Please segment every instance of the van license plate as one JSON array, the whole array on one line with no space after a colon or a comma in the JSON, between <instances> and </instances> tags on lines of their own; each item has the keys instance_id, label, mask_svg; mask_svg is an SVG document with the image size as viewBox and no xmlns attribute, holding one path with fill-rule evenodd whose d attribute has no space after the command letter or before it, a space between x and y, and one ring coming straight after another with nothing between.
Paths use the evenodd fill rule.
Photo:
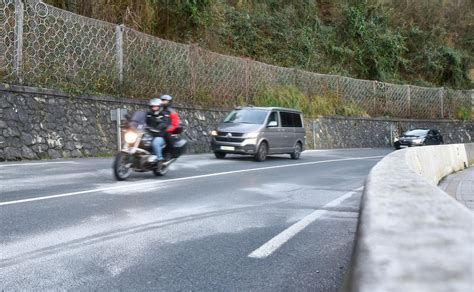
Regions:
<instances>
[{"instance_id":1,"label":"van license plate","mask_svg":"<svg viewBox=\"0 0 474 292\"><path fill-rule=\"evenodd\" d=\"M223 150L227 150L231 151L235 150L235 147L231 146L220 146L220 149Z\"/></svg>"}]
</instances>

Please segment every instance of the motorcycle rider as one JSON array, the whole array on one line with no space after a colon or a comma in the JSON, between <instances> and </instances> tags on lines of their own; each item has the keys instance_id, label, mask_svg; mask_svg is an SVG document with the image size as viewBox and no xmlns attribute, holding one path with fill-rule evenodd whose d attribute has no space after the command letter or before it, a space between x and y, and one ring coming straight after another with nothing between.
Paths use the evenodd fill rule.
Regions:
<instances>
[{"instance_id":1,"label":"motorcycle rider","mask_svg":"<svg viewBox=\"0 0 474 292\"><path fill-rule=\"evenodd\" d=\"M172 96L165 94L160 97L162 103L164 119L167 124L168 122L168 127L164 136L165 141L168 148L174 157L175 156L174 149L174 144L171 135L176 129L179 125L179 121L180 122L178 113L171 107L172 101L173 100Z\"/></svg>"},{"instance_id":2,"label":"motorcycle rider","mask_svg":"<svg viewBox=\"0 0 474 292\"><path fill-rule=\"evenodd\" d=\"M165 144L165 138L166 134L165 130L168 128L168 124L165 120L163 113L162 101L158 98L152 98L149 102L149 109L147 112L146 123L150 132L154 138L153 138L152 142L152 146L154 154L150 156L149 161L150 162L158 161L158 168L161 164L163 159L162 149Z\"/></svg>"}]
</instances>

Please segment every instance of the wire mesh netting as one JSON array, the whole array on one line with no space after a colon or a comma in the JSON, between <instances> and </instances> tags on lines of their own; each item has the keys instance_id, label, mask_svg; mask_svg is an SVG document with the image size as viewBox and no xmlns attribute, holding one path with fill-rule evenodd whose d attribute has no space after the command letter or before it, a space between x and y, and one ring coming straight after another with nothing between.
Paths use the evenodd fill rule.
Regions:
<instances>
[{"instance_id":1,"label":"wire mesh netting","mask_svg":"<svg viewBox=\"0 0 474 292\"><path fill-rule=\"evenodd\" d=\"M242 98L248 95L247 89L248 87L248 67L246 61L238 58L226 56L200 49L196 47L191 47L193 60L192 67L193 76L191 81L193 95L195 98L194 103L209 103L207 99L211 99L214 105L220 105L231 104L233 100Z\"/></svg>"},{"instance_id":2,"label":"wire mesh netting","mask_svg":"<svg viewBox=\"0 0 474 292\"><path fill-rule=\"evenodd\" d=\"M0 79L6 82L14 81L14 69L15 47L15 4L13 0L11 1L0 1L0 69Z\"/></svg>"},{"instance_id":3,"label":"wire mesh netting","mask_svg":"<svg viewBox=\"0 0 474 292\"><path fill-rule=\"evenodd\" d=\"M378 108L375 103L375 99L374 97L375 93L374 88L374 84L372 81L360 80L344 77L340 78L339 85L339 91L341 95L345 98L353 100L357 105L364 109L370 114L378 114Z\"/></svg>"},{"instance_id":4,"label":"wire mesh netting","mask_svg":"<svg viewBox=\"0 0 474 292\"><path fill-rule=\"evenodd\" d=\"M474 95L472 91L466 90L460 90L444 89L443 110L443 114L444 118L461 118L459 115L466 111L468 115L473 113L470 110L471 106L473 103Z\"/></svg>"},{"instance_id":5,"label":"wire mesh netting","mask_svg":"<svg viewBox=\"0 0 474 292\"><path fill-rule=\"evenodd\" d=\"M124 47L123 54L124 68L123 87L126 95L145 98L162 93L172 93L185 100L190 95L190 88L189 51L188 46L164 40L141 33L131 29L125 28L124 33Z\"/></svg>"},{"instance_id":6,"label":"wire mesh netting","mask_svg":"<svg viewBox=\"0 0 474 292\"><path fill-rule=\"evenodd\" d=\"M341 76L318 74L297 69L285 68L241 58L222 55L202 49L194 45L186 45L164 40L127 28L77 15L45 4L38 0L2 0L0 6L0 81L10 83L53 88L85 93L89 92L145 98L164 93L174 94L180 103L200 105L226 106L234 104L252 103L254 96L264 87L293 86L310 96L336 96L354 103L371 115L376 116L384 115L411 118L457 118L463 111L470 115L472 91L463 91L439 88L427 88L355 79Z\"/></svg>"},{"instance_id":7,"label":"wire mesh netting","mask_svg":"<svg viewBox=\"0 0 474 292\"><path fill-rule=\"evenodd\" d=\"M339 76L331 75L327 75L315 73L300 70L296 70L296 86L306 93L310 95L318 95L323 96L329 93L336 93L338 90L338 80Z\"/></svg>"},{"instance_id":8,"label":"wire mesh netting","mask_svg":"<svg viewBox=\"0 0 474 292\"><path fill-rule=\"evenodd\" d=\"M414 115L419 118L434 119L439 118L443 118L442 110L443 106L442 101L442 92L440 89L432 88L425 88L413 86L410 86L410 103L409 105L410 115Z\"/></svg>"},{"instance_id":9,"label":"wire mesh netting","mask_svg":"<svg viewBox=\"0 0 474 292\"><path fill-rule=\"evenodd\" d=\"M376 107L382 114L391 116L400 117L410 117L409 108L409 89L407 86L391 84L387 83L377 82L375 87L375 91Z\"/></svg>"},{"instance_id":10,"label":"wire mesh netting","mask_svg":"<svg viewBox=\"0 0 474 292\"><path fill-rule=\"evenodd\" d=\"M92 91L113 92L118 85L115 54L116 50L115 31L115 25L79 16L74 14L37 1L26 1L23 28L23 39L21 77L26 85L39 85L51 87L68 88L75 86Z\"/></svg>"},{"instance_id":11,"label":"wire mesh netting","mask_svg":"<svg viewBox=\"0 0 474 292\"><path fill-rule=\"evenodd\" d=\"M265 87L284 86L290 86L295 84L295 69L286 68L274 66L259 62L252 61L248 62L249 68L249 79L250 81L248 85L249 89L249 95L253 96L260 90Z\"/></svg>"}]
</instances>

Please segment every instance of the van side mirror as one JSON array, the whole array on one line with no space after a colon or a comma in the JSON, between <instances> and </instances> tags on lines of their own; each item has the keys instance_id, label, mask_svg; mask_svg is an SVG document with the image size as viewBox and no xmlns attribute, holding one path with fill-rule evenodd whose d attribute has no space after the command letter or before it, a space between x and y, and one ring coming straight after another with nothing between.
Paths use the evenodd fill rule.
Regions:
<instances>
[{"instance_id":1,"label":"van side mirror","mask_svg":"<svg viewBox=\"0 0 474 292\"><path fill-rule=\"evenodd\" d=\"M270 121L268 125L268 127L277 127L278 125L279 124L275 121Z\"/></svg>"}]
</instances>

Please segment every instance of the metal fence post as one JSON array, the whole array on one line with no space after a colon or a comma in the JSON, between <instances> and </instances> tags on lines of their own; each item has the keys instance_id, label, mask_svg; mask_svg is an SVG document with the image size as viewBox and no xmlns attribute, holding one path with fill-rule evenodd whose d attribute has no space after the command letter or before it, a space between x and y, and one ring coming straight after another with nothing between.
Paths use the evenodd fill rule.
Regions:
<instances>
[{"instance_id":1,"label":"metal fence post","mask_svg":"<svg viewBox=\"0 0 474 292\"><path fill-rule=\"evenodd\" d=\"M117 110L117 119L116 123L117 135L117 146L119 152L121 149L122 144L121 137L121 110L119 107Z\"/></svg>"},{"instance_id":2,"label":"metal fence post","mask_svg":"<svg viewBox=\"0 0 474 292\"><path fill-rule=\"evenodd\" d=\"M440 89L440 99L441 115L441 119L445 118L444 117L444 89L442 86Z\"/></svg>"},{"instance_id":3,"label":"metal fence post","mask_svg":"<svg viewBox=\"0 0 474 292\"><path fill-rule=\"evenodd\" d=\"M303 89L299 87L298 86L298 69L294 68L293 71L293 86L295 86L296 88Z\"/></svg>"},{"instance_id":4,"label":"metal fence post","mask_svg":"<svg viewBox=\"0 0 474 292\"><path fill-rule=\"evenodd\" d=\"M116 55L117 67L118 77L120 85L124 84L123 83L123 68L124 64L123 59L123 38L124 28L123 24L116 26L116 34L115 32L116 38Z\"/></svg>"},{"instance_id":5,"label":"metal fence post","mask_svg":"<svg viewBox=\"0 0 474 292\"><path fill-rule=\"evenodd\" d=\"M372 81L373 93L373 112L377 112L378 108L377 97L377 92L376 88L377 84L376 85L377 81Z\"/></svg>"},{"instance_id":6,"label":"metal fence post","mask_svg":"<svg viewBox=\"0 0 474 292\"><path fill-rule=\"evenodd\" d=\"M244 83L245 89L245 96L247 104L253 104L253 99L250 95L250 85L249 87L250 74L251 74L249 62L248 60L245 60L245 85Z\"/></svg>"},{"instance_id":7,"label":"metal fence post","mask_svg":"<svg viewBox=\"0 0 474 292\"><path fill-rule=\"evenodd\" d=\"M471 104L471 118L473 118L474 116L474 90L472 90L470 91L471 95L471 100L470 98Z\"/></svg>"},{"instance_id":8,"label":"metal fence post","mask_svg":"<svg viewBox=\"0 0 474 292\"><path fill-rule=\"evenodd\" d=\"M391 147L391 142L392 144L394 140L393 133L393 122L390 122L390 131L389 129L390 133L390 139L389 144Z\"/></svg>"},{"instance_id":9,"label":"metal fence post","mask_svg":"<svg viewBox=\"0 0 474 292\"><path fill-rule=\"evenodd\" d=\"M196 55L196 49L197 51L196 45L192 44L191 44L189 45L188 46L188 64L190 75L190 92L191 100L194 100L196 93L196 78L195 65L196 59L195 61Z\"/></svg>"},{"instance_id":10,"label":"metal fence post","mask_svg":"<svg viewBox=\"0 0 474 292\"><path fill-rule=\"evenodd\" d=\"M14 41L14 74L20 84L23 83L21 71L22 67L23 51L22 52L23 46L23 33L24 11L24 3L20 0L15 0L15 18Z\"/></svg>"},{"instance_id":11,"label":"metal fence post","mask_svg":"<svg viewBox=\"0 0 474 292\"><path fill-rule=\"evenodd\" d=\"M317 125L317 120L312 120L312 124L313 140L313 149L317 149L316 138L317 131L319 128L318 123Z\"/></svg>"}]
</instances>

